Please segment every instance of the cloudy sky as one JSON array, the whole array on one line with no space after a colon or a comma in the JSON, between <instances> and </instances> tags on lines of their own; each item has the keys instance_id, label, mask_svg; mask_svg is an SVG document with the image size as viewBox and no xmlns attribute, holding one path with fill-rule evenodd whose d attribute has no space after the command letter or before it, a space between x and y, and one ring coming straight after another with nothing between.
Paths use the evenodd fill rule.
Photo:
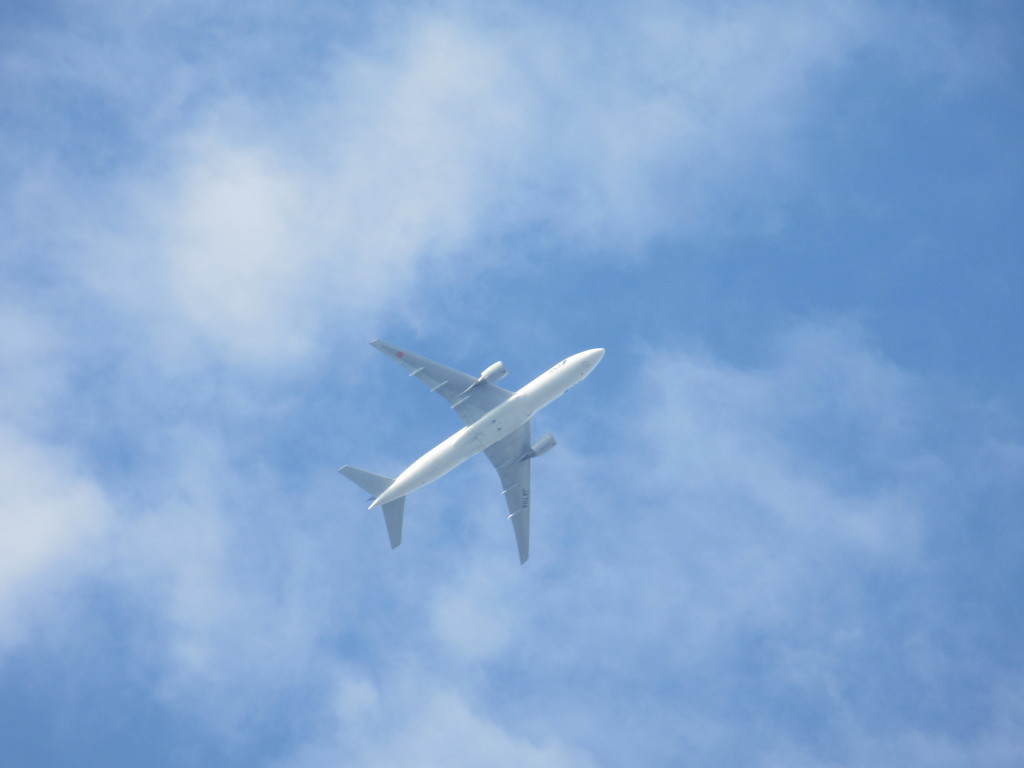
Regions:
<instances>
[{"instance_id":1,"label":"cloudy sky","mask_svg":"<svg viewBox=\"0 0 1024 768\"><path fill-rule=\"evenodd\" d=\"M1024 764L1024 250L1024 9L1014 0L829 0L825 2L278 2L14 0L0 19L0 756L3 766L584 766L1016 766ZM391 476L461 425L443 402L366 344L377 336L473 374L502 359L515 389L570 353L601 345L608 355L587 382L537 417L535 433L554 432L560 445L535 463L532 558L521 568L493 469L480 457L408 499L404 545L391 553L381 517L335 469L348 462Z\"/></svg>"}]
</instances>

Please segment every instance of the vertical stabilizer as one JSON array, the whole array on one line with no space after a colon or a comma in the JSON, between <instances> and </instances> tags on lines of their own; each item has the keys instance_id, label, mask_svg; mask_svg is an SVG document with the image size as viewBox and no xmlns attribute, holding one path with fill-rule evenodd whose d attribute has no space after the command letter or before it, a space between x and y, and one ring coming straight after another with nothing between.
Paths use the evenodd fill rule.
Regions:
<instances>
[{"instance_id":1,"label":"vertical stabilizer","mask_svg":"<svg viewBox=\"0 0 1024 768\"><path fill-rule=\"evenodd\" d=\"M405 496L394 501L383 505L382 508L392 550L401 544Z\"/></svg>"},{"instance_id":2,"label":"vertical stabilizer","mask_svg":"<svg viewBox=\"0 0 1024 768\"><path fill-rule=\"evenodd\" d=\"M339 471L340 473L377 498L393 483L393 479L366 471L346 464ZM392 502L383 505L382 508L390 542L392 548L398 547L401 542L405 496Z\"/></svg>"}]
</instances>

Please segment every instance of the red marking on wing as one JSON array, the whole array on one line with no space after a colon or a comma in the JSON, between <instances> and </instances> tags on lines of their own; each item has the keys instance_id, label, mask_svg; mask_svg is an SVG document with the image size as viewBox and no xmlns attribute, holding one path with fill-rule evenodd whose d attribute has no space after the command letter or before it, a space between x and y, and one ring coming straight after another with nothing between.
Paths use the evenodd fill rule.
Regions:
<instances>
[{"instance_id":1,"label":"red marking on wing","mask_svg":"<svg viewBox=\"0 0 1024 768\"><path fill-rule=\"evenodd\" d=\"M400 358L404 357L404 352L402 351L397 351L396 354L397 357Z\"/></svg>"}]
</instances>

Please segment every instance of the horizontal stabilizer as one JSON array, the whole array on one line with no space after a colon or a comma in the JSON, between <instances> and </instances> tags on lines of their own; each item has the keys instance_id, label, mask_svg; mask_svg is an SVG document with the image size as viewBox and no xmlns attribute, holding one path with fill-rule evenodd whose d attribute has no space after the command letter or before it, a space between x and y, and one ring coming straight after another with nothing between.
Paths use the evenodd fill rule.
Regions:
<instances>
[{"instance_id":1,"label":"horizontal stabilizer","mask_svg":"<svg viewBox=\"0 0 1024 768\"><path fill-rule=\"evenodd\" d=\"M393 479L366 471L349 465L346 465L339 469L340 473L355 483L368 492L372 494L374 498L379 496L392 484Z\"/></svg>"}]
</instances>

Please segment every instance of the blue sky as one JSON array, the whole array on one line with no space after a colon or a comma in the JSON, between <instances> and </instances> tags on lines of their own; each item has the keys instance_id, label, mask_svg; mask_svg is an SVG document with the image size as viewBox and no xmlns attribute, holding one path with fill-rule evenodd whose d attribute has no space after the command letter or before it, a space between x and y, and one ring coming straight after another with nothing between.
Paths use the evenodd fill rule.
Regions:
<instances>
[{"instance_id":1,"label":"blue sky","mask_svg":"<svg viewBox=\"0 0 1024 768\"><path fill-rule=\"evenodd\" d=\"M1024 759L1024 521L1024 365L1021 361L1024 169L1024 15L1016 2L869 2L324 3L67 2L12 4L0 25L0 658L0 761L4 765L319 766L1018 766ZM335 470L346 462L391 475L460 426L442 402L365 343L378 336L471 373L502 359L516 388L570 353L600 345L609 352L589 380L536 418L560 445L535 463L532 559L520 568L493 469L479 458L409 498L404 545L390 553L382 520Z\"/></svg>"}]
</instances>

